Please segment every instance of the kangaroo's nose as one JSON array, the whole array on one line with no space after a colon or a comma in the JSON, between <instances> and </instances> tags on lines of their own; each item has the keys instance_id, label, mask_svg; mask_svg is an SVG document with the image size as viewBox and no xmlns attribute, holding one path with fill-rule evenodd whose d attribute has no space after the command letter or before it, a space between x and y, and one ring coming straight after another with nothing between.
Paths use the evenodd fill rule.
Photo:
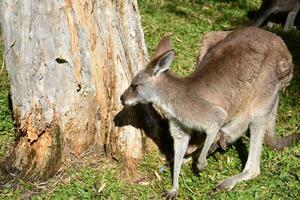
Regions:
<instances>
[{"instance_id":1,"label":"kangaroo's nose","mask_svg":"<svg viewBox=\"0 0 300 200\"><path fill-rule=\"evenodd\" d=\"M122 104L123 106L124 104L124 97L125 96L121 95L120 100Z\"/></svg>"}]
</instances>

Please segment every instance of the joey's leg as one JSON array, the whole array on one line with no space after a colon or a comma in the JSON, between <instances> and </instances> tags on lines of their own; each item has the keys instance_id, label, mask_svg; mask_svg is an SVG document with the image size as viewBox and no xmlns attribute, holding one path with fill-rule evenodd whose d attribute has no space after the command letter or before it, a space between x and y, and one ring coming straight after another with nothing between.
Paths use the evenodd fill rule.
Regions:
<instances>
[{"instance_id":1,"label":"joey's leg","mask_svg":"<svg viewBox=\"0 0 300 200\"><path fill-rule=\"evenodd\" d=\"M164 196L168 199L175 199L178 193L179 185L178 181L181 167L183 160L184 155L187 149L188 144L190 139L190 135L183 132L174 122L170 122L170 126L171 134L173 138L174 142L174 157L173 176L173 184L172 189L165 193Z\"/></svg>"},{"instance_id":2,"label":"joey's leg","mask_svg":"<svg viewBox=\"0 0 300 200\"><path fill-rule=\"evenodd\" d=\"M235 117L237 118L231 120L231 122L222 127L216 137L214 143L215 144L211 147L210 152L214 151L216 148L220 147L224 150L226 150L228 144L231 144L241 137L243 133L247 130L249 125L249 121L246 116L240 115L242 116Z\"/></svg>"},{"instance_id":3,"label":"joey's leg","mask_svg":"<svg viewBox=\"0 0 300 200\"><path fill-rule=\"evenodd\" d=\"M227 146L226 141L224 135L224 133L220 130L216 136L213 143L208 152L208 154L212 154L214 152L219 148L223 148L221 149L226 150Z\"/></svg>"},{"instance_id":4,"label":"joey's leg","mask_svg":"<svg viewBox=\"0 0 300 200\"><path fill-rule=\"evenodd\" d=\"M250 124L249 129L250 127L250 146L249 153L245 168L244 169L242 173L229 178L222 182L217 185L213 190L214 192L218 190L225 189L231 189L239 182L244 180L248 180L254 178L260 174L260 158L263 141L266 128L266 123L268 118L263 118L261 117Z\"/></svg>"},{"instance_id":5,"label":"joey's leg","mask_svg":"<svg viewBox=\"0 0 300 200\"><path fill-rule=\"evenodd\" d=\"M216 136L217 136L219 129L214 129L216 130L208 130L204 145L198 159L197 167L199 171L200 171L204 170L207 165L207 161L206 159L208 152L214 141Z\"/></svg>"},{"instance_id":6,"label":"joey's leg","mask_svg":"<svg viewBox=\"0 0 300 200\"><path fill-rule=\"evenodd\" d=\"M287 17L284 27L284 31L288 31L289 30L294 26L294 22L300 7L299 3L300 5L299 1L295 7L294 7L292 11L290 11Z\"/></svg>"}]
</instances>

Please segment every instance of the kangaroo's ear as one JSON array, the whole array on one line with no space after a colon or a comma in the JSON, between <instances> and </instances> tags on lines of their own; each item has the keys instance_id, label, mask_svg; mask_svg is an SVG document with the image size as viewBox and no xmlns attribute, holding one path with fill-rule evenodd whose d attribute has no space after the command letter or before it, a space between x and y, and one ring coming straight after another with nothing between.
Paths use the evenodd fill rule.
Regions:
<instances>
[{"instance_id":1,"label":"kangaroo's ear","mask_svg":"<svg viewBox=\"0 0 300 200\"><path fill-rule=\"evenodd\" d=\"M168 70L174 58L175 54L174 50L170 50L166 52L158 58L157 57L157 61L153 68L152 75L155 76L160 74Z\"/></svg>"},{"instance_id":2,"label":"kangaroo's ear","mask_svg":"<svg viewBox=\"0 0 300 200\"><path fill-rule=\"evenodd\" d=\"M160 41L156 48L154 53L151 58L151 60L155 59L156 58L161 57L163 54L172 49L171 46L171 40L170 35L167 35L163 37Z\"/></svg>"}]
</instances>

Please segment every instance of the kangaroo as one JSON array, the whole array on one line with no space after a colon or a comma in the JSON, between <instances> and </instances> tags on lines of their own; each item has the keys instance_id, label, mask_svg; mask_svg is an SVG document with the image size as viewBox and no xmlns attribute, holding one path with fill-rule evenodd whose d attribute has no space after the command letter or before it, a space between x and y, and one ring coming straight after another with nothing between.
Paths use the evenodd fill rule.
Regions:
<instances>
[{"instance_id":1,"label":"kangaroo","mask_svg":"<svg viewBox=\"0 0 300 200\"><path fill-rule=\"evenodd\" d=\"M284 27L284 31L287 31L293 27L295 19L300 7L300 1L298 0L263 0L263 2L258 12L251 22L248 24L251 26L261 26L268 16L275 12L288 12L288 14Z\"/></svg>"},{"instance_id":2,"label":"kangaroo","mask_svg":"<svg viewBox=\"0 0 300 200\"><path fill-rule=\"evenodd\" d=\"M164 195L168 199L173 199L177 197L179 186L178 179L184 155L186 152L192 131L204 132L206 136L201 152L197 160L197 167L201 172L207 165L206 157L209 150L221 132L227 144L232 143L242 136L245 131L249 129L250 135L250 146L248 158L244 170L239 174L231 177L217 185L213 190L230 189L240 181L251 179L260 174L260 156L264 138L267 144L275 148L282 148L289 145L294 141L300 139L300 134L295 134L285 138L277 139L275 135L275 124L279 98L279 92L288 85L293 75L293 65L291 55L284 43L279 37L274 34L255 27L245 27L231 32L208 48L202 60L198 61L195 71L187 77L177 77L168 70L175 56L175 52L171 47L170 36L163 37L145 69L141 71L134 77L130 86L120 97L121 103L125 106L131 106L141 103L152 103L160 108L169 121L169 127L174 143L173 187Z\"/></svg>"}]
</instances>

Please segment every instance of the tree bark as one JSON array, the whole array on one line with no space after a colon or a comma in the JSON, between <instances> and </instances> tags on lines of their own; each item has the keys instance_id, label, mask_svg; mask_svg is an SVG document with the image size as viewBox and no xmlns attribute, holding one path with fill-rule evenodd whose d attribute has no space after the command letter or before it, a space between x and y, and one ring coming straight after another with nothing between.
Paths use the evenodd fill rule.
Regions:
<instances>
[{"instance_id":1,"label":"tree bark","mask_svg":"<svg viewBox=\"0 0 300 200\"><path fill-rule=\"evenodd\" d=\"M9 0L1 0L0 5L1 26L5 44L5 52L6 63L10 79L14 118L19 137L15 147L7 159L7 164L28 178L46 179L54 175L63 162L69 158L71 154L80 155L91 145L104 145L114 153L120 152L129 166L142 157L144 137L140 130L130 126L118 127L114 126L113 119L121 108L119 100L120 95L129 84L134 74L145 65L147 53L136 0L55 0L51 1Z\"/></svg>"}]
</instances>

